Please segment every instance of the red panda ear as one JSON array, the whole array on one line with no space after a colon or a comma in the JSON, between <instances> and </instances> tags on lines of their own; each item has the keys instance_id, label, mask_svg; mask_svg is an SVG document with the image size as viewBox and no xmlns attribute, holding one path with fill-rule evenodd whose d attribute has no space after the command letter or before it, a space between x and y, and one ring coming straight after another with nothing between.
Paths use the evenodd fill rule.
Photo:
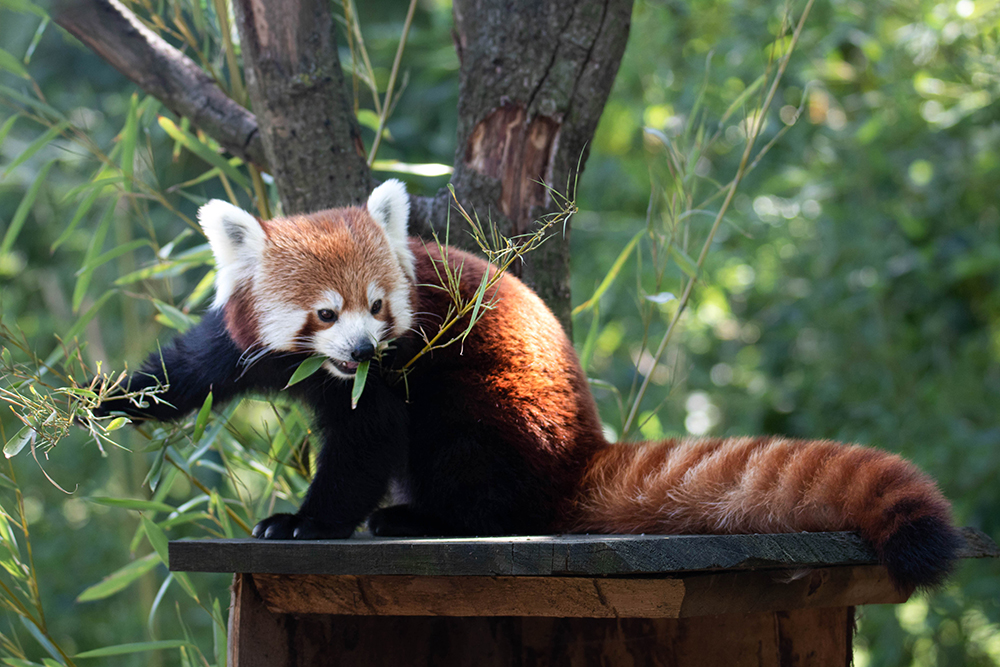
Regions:
<instances>
[{"instance_id":1,"label":"red panda ear","mask_svg":"<svg viewBox=\"0 0 1000 667\"><path fill-rule=\"evenodd\" d=\"M409 248L407 229L410 210L409 196L403 183L392 178L378 186L370 195L367 204L369 215L385 230L392 248L397 257L404 272L410 279L414 280L414 258Z\"/></svg>"},{"instance_id":2,"label":"red panda ear","mask_svg":"<svg viewBox=\"0 0 1000 667\"><path fill-rule=\"evenodd\" d=\"M221 306L227 301L237 283L252 276L254 269L259 262L264 250L266 235L258 220L248 212L221 200L211 200L199 209L198 219L208 239L216 260L217 271L215 307Z\"/></svg>"}]
</instances>

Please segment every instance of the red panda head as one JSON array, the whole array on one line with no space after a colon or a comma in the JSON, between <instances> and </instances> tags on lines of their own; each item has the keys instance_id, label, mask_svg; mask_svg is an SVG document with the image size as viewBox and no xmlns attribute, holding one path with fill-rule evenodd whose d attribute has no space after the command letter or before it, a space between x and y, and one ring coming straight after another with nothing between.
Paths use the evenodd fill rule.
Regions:
<instances>
[{"instance_id":1,"label":"red panda head","mask_svg":"<svg viewBox=\"0 0 1000 667\"><path fill-rule=\"evenodd\" d=\"M352 378L359 362L368 359L380 344L403 335L412 325L410 293L414 278L414 258L408 247L407 230L409 199L403 184L391 179L372 191L365 208L352 207L262 221L226 202L214 200L200 208L199 220L209 240L217 265L215 308L224 308L227 329L237 344L252 354L254 350L309 352L325 356L330 360L323 366L336 377Z\"/></svg>"}]
</instances>

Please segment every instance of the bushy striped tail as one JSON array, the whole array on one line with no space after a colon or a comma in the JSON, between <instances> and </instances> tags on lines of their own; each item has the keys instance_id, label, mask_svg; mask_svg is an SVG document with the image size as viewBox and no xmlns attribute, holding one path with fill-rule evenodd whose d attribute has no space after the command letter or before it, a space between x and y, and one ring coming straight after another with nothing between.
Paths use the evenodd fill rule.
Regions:
<instances>
[{"instance_id":1,"label":"bushy striped tail","mask_svg":"<svg viewBox=\"0 0 1000 667\"><path fill-rule=\"evenodd\" d=\"M931 479L902 458L884 451L826 441L793 440L779 437L752 438L676 439L652 443L610 445L594 457L583 482L570 527L573 532L671 534L700 533L761 533L854 530L871 543L895 584L902 589L939 584L951 569L962 541L951 521L950 506Z\"/></svg>"}]
</instances>

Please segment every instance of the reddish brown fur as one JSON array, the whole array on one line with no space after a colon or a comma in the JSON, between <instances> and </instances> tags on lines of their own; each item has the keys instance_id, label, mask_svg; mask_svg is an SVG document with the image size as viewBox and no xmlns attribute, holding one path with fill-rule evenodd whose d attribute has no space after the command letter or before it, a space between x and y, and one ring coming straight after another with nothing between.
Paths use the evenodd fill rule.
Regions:
<instances>
[{"instance_id":1,"label":"reddish brown fur","mask_svg":"<svg viewBox=\"0 0 1000 667\"><path fill-rule=\"evenodd\" d=\"M876 546L899 582L932 583L944 575L956 549L948 504L931 481L913 465L890 453L825 441L793 440L779 437L679 439L633 444L608 444L604 438L598 414L573 346L547 306L518 279L505 275L484 299L491 305L464 341L436 350L416 363L406 381L414 413L451 421L452 433L460 433L466 423L497 438L479 446L515 449L518 457L510 469L528 468L522 486L544 484L546 488L524 495L552 505L538 510L547 531L615 533L730 533L856 530ZM389 291L386 276L399 275L387 238L363 209L340 209L263 224L271 247L264 260L267 283L283 297L309 310L323 289L335 287L345 300L344 309L368 304L367 286L373 281ZM416 286L412 289L413 331L397 342L397 365L406 361L428 339L435 337L452 304L444 284L444 262L461 274L460 288L465 299L472 299L491 265L468 253L410 239L410 248L416 260ZM244 286L227 303L227 326L239 344L255 339L250 292ZM925 555L910 572L905 561L911 548L928 543ZM429 423L418 436L438 448L433 431L441 423ZM312 312L299 334L308 334L323 326ZM467 328L465 320L444 335L446 341ZM448 459L447 441L436 454ZM386 307L381 316L391 323L393 316Z\"/></svg>"},{"instance_id":2,"label":"reddish brown fur","mask_svg":"<svg viewBox=\"0 0 1000 667\"><path fill-rule=\"evenodd\" d=\"M759 438L692 439L610 446L596 454L580 487L575 515L566 529L574 532L731 533L857 530L878 548L905 523L929 516L950 524L950 507L931 480L910 463L891 453L826 441L791 440L778 437Z\"/></svg>"},{"instance_id":3,"label":"reddish brown fur","mask_svg":"<svg viewBox=\"0 0 1000 667\"><path fill-rule=\"evenodd\" d=\"M427 363L419 364L414 382L422 382L421 374L433 374L433 381L467 388L455 409L469 415L477 415L505 438L515 444L532 468L551 480L554 488L564 490L564 499L568 502L589 458L604 445L599 418L575 352L557 320L540 298L515 277L506 274L487 297L495 304L472 329L466 341L435 352ZM444 290L423 287L416 291L414 331L433 337L437 332L451 300ZM487 269L496 270L479 258L451 247L446 250L449 265L461 269L462 292L467 300L475 294ZM434 262L443 262L438 246L412 238L410 247L416 258L417 284L441 285L443 272ZM447 338L464 329L464 323L457 326Z\"/></svg>"},{"instance_id":4,"label":"reddish brown fur","mask_svg":"<svg viewBox=\"0 0 1000 667\"><path fill-rule=\"evenodd\" d=\"M368 308L367 286L374 281L388 291L391 286L384 285L386 277L393 275L394 258L385 235L364 209L349 208L327 210L311 214L267 221L262 224L270 246L265 256L263 269L268 278L268 287L304 309L311 309L323 289L335 284L344 300L344 310ZM379 316L384 320L389 313L383 312ZM323 323L315 322L318 329Z\"/></svg>"}]
</instances>

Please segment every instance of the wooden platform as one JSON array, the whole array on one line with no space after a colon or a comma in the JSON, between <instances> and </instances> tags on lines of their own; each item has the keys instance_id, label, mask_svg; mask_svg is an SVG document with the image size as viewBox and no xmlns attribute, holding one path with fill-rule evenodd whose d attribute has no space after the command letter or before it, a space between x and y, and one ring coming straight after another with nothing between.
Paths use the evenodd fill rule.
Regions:
<instances>
[{"instance_id":1,"label":"wooden platform","mask_svg":"<svg viewBox=\"0 0 1000 667\"><path fill-rule=\"evenodd\" d=\"M230 666L379 665L722 665L729 667L772 665L849 665L854 605L904 602L911 591L896 591L868 545L852 533L716 536L539 536L455 539L390 539L359 535L350 539L312 542L245 540L186 540L170 542L170 570L236 573L230 622ZM1000 550L982 533L966 528L964 558L1000 556Z\"/></svg>"}]
</instances>

